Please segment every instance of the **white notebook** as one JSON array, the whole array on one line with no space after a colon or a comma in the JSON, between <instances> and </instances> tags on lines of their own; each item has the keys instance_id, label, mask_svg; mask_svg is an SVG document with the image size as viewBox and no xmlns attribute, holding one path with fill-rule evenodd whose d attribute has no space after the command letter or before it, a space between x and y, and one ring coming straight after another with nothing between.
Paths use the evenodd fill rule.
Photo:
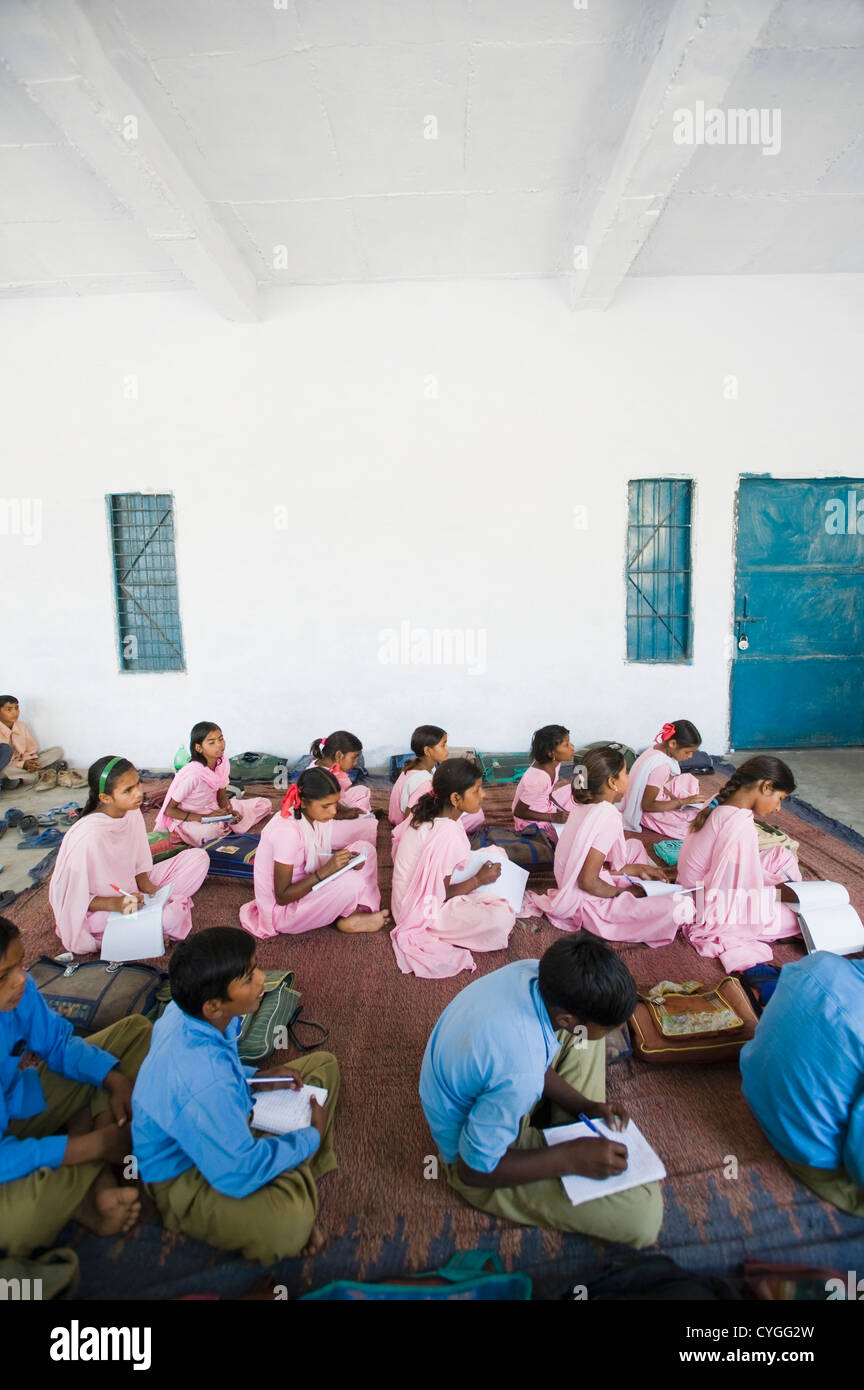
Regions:
<instances>
[{"instance_id":1,"label":"white notebook","mask_svg":"<svg viewBox=\"0 0 864 1390\"><path fill-rule=\"evenodd\" d=\"M310 1097L314 1097L321 1105L326 1103L328 1092L325 1088L304 1085L300 1091L270 1087L265 1090L253 1092L255 1098L251 1123L253 1127L274 1134L281 1134L307 1127L311 1124Z\"/></svg>"},{"instance_id":2,"label":"white notebook","mask_svg":"<svg viewBox=\"0 0 864 1390\"><path fill-rule=\"evenodd\" d=\"M636 884L644 890L646 897L691 894L696 905L697 921L701 921L704 916L704 885L700 884L692 888L687 888L680 884L666 882L659 880L642 880L626 875L632 883Z\"/></svg>"},{"instance_id":3,"label":"white notebook","mask_svg":"<svg viewBox=\"0 0 864 1390\"><path fill-rule=\"evenodd\" d=\"M149 898L145 897L145 905L134 913L109 912L101 944L101 960L116 962L155 958L164 954L165 949L162 922L163 908L171 893L174 884L167 883Z\"/></svg>"},{"instance_id":4,"label":"white notebook","mask_svg":"<svg viewBox=\"0 0 864 1390\"><path fill-rule=\"evenodd\" d=\"M338 870L322 879L314 885L311 891L316 891L321 888L337 879L344 874L352 871L361 864L365 862L367 855L367 846L364 844L361 849L357 850L349 861L342 869Z\"/></svg>"},{"instance_id":5,"label":"white notebook","mask_svg":"<svg viewBox=\"0 0 864 1390\"><path fill-rule=\"evenodd\" d=\"M508 859L501 864L501 872L495 883L478 886L468 897L476 893L503 898L510 904L517 916L521 913L525 889L528 878L528 872ZM450 877L451 885L457 885L469 879L491 859L487 850L479 849L471 852L464 865L454 870Z\"/></svg>"},{"instance_id":6,"label":"white notebook","mask_svg":"<svg viewBox=\"0 0 864 1390\"><path fill-rule=\"evenodd\" d=\"M626 1146L628 1151L627 1167L622 1173L603 1179L594 1179L579 1175L569 1175L562 1178L566 1194L574 1206L601 1197L624 1191L643 1184L660 1180L666 1177L666 1169L658 1155L631 1119L624 1131L613 1131L601 1120L592 1118L592 1122L604 1137ZM583 1121L546 1129L543 1132L548 1144L552 1145L576 1139L597 1137Z\"/></svg>"},{"instance_id":7,"label":"white notebook","mask_svg":"<svg viewBox=\"0 0 864 1390\"><path fill-rule=\"evenodd\" d=\"M798 915L802 934L808 952L824 950L841 955L848 955L864 950L864 926L859 915L850 902L849 893L843 885L830 881L807 881L803 882L788 882L785 886L797 897L797 903L787 903Z\"/></svg>"}]
</instances>

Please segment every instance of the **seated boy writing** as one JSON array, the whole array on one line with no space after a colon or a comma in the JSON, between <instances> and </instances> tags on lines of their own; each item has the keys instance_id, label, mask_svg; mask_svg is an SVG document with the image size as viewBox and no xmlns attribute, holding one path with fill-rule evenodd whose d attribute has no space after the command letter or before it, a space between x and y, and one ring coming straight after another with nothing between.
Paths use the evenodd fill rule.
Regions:
<instances>
[{"instance_id":1,"label":"seated boy writing","mask_svg":"<svg viewBox=\"0 0 864 1390\"><path fill-rule=\"evenodd\" d=\"M333 1112L339 1086L338 1063L329 1052L316 1052L299 1058L295 1065L258 1070L241 1062L237 1045L241 1017L257 1010L263 996L264 973L257 965L254 938L239 928L213 927L187 938L175 948L169 967L172 1001L154 1026L151 1051L140 1072L134 1091L133 1139L139 1171L169 1230L182 1232L222 1250L240 1250L247 1257L268 1265L319 1246L310 1241L318 1208L316 1179L337 1167L332 1145ZM250 1126L255 1078L284 1077L284 1086L295 1090L308 1083L328 1089L328 1105L311 1101L311 1125L282 1135L261 1135Z\"/></svg>"},{"instance_id":2,"label":"seated boy writing","mask_svg":"<svg viewBox=\"0 0 864 1390\"><path fill-rule=\"evenodd\" d=\"M133 1081L149 1044L150 1023L141 1016L127 1017L85 1040L74 1036L71 1024L50 1010L23 967L23 949L18 927L0 916L0 1251L20 1257L52 1244L71 1217L98 1234L114 1235L132 1228L141 1210L137 1188L121 1183L110 1165L123 1166L131 1152L130 1113Z\"/></svg>"},{"instance_id":3,"label":"seated boy writing","mask_svg":"<svg viewBox=\"0 0 864 1390\"><path fill-rule=\"evenodd\" d=\"M0 778L13 783L35 784L42 782L48 790L57 785L56 765L62 761L64 751L59 746L40 751L28 727L20 719L20 712L18 698L10 695L0 695L0 749L4 750L0 762ZM53 771L53 776L49 776L49 770Z\"/></svg>"},{"instance_id":4,"label":"seated boy writing","mask_svg":"<svg viewBox=\"0 0 864 1390\"><path fill-rule=\"evenodd\" d=\"M568 1199L560 1178L576 1174L601 1179L626 1169L626 1147L605 1138L583 1138L548 1147L539 1128L532 1125L532 1112L539 1101L547 1101L549 1114L534 1119L546 1127L575 1121L581 1113L621 1129L628 1121L620 1103L605 1103L605 1035L630 1017L638 998L631 974L609 946L597 938L584 934L557 940L539 960L518 960L468 985L447 1006L429 1038L421 1070L420 1096L426 1118L443 1160L448 1181L470 1204L492 1215L529 1225L590 1235L640 1248L655 1241L662 1221L662 1195L656 1182L574 1206Z\"/></svg>"},{"instance_id":5,"label":"seated boy writing","mask_svg":"<svg viewBox=\"0 0 864 1390\"><path fill-rule=\"evenodd\" d=\"M864 1218L864 961L821 951L784 966L752 1040L742 1048L740 1061L743 1094L767 1138L799 1179L825 1200L854 1215Z\"/></svg>"}]
</instances>

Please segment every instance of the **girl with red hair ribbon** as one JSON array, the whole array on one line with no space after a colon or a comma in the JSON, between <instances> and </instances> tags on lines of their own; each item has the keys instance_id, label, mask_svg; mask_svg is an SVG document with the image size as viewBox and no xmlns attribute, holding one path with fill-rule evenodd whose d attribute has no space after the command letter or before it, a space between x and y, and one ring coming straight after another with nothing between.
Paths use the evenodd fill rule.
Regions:
<instances>
[{"instance_id":1,"label":"girl with red hair ribbon","mask_svg":"<svg viewBox=\"0 0 864 1390\"><path fill-rule=\"evenodd\" d=\"M665 723L655 738L654 745L640 754L630 770L627 790L621 809L626 830L637 833L642 830L651 830L673 839L682 840L699 811L692 803L704 801L698 781L693 775L680 773L680 763L692 757L700 746L701 736L697 728L689 721L683 719Z\"/></svg>"}]
</instances>

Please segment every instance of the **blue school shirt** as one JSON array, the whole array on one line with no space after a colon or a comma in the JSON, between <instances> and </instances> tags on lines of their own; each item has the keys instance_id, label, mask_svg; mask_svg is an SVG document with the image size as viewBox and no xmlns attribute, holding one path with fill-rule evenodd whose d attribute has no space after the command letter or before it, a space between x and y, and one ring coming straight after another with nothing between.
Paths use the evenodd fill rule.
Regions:
<instances>
[{"instance_id":1,"label":"blue school shirt","mask_svg":"<svg viewBox=\"0 0 864 1390\"><path fill-rule=\"evenodd\" d=\"M493 1171L518 1134L522 1117L530 1111L543 1094L546 1071L561 1046L539 992L537 960L524 960L507 965L465 987L443 1011L430 1037L421 1067L420 1097L429 1128L445 1162L454 1163L459 1155L470 1168L485 1173Z\"/></svg>"},{"instance_id":2,"label":"blue school shirt","mask_svg":"<svg viewBox=\"0 0 864 1390\"><path fill-rule=\"evenodd\" d=\"M28 1175L41 1167L58 1168L64 1158L67 1135L19 1139L7 1133L11 1120L31 1118L45 1110L45 1099L38 1073L33 1066L20 1070L21 1053L31 1051L37 1054L51 1071L73 1081L101 1087L107 1073L118 1064L116 1057L74 1035L71 1023L50 1009L36 987L34 980L29 975L22 1000L16 1009L0 1012L0 1175L0 1183Z\"/></svg>"},{"instance_id":3,"label":"blue school shirt","mask_svg":"<svg viewBox=\"0 0 864 1390\"><path fill-rule=\"evenodd\" d=\"M210 1024L186 1014L172 1001L154 1026L150 1049L141 1067L133 1090L133 1147L141 1178L149 1184L171 1179L195 1166L213 1188L225 1195L240 1198L250 1195L286 1170L294 1168L312 1156L321 1144L317 1130L311 1126L279 1136L255 1137L248 1124L254 1101L248 1082L257 1069L242 1064L236 1047L241 1021L233 1018L224 1033Z\"/></svg>"},{"instance_id":4,"label":"blue school shirt","mask_svg":"<svg viewBox=\"0 0 864 1390\"><path fill-rule=\"evenodd\" d=\"M864 960L852 960L827 952L817 952L803 960L783 966L775 989L759 1022L754 1039L743 1047L740 1060L743 1094L770 1143L786 1159L820 1169L845 1170L854 1181L864 1187Z\"/></svg>"}]
</instances>

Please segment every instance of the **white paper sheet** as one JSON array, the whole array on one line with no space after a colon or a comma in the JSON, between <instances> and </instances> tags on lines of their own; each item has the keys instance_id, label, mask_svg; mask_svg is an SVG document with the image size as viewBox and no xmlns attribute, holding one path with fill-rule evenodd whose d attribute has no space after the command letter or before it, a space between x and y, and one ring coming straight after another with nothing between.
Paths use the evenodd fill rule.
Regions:
<instances>
[{"instance_id":1,"label":"white paper sheet","mask_svg":"<svg viewBox=\"0 0 864 1390\"><path fill-rule=\"evenodd\" d=\"M252 1117L252 1126L271 1133L280 1134L310 1126L311 1120L310 1097L314 1097L321 1105L326 1103L328 1092L325 1088L304 1085L300 1091L276 1088L269 1086L264 1090L253 1092L255 1098Z\"/></svg>"},{"instance_id":2,"label":"white paper sheet","mask_svg":"<svg viewBox=\"0 0 864 1390\"><path fill-rule=\"evenodd\" d=\"M510 904L517 916L521 913L525 889L528 878L528 872L508 859L501 863L501 873L494 883L480 886L469 894L477 893L503 898ZM491 859L487 850L479 849L471 852L464 866L453 871L450 877L451 885L463 883L470 878ZM496 858L490 862L499 862Z\"/></svg>"},{"instance_id":3,"label":"white paper sheet","mask_svg":"<svg viewBox=\"0 0 864 1390\"><path fill-rule=\"evenodd\" d=\"M848 891L843 885L832 881L789 882L785 885L799 901L787 903L798 915L803 939L809 953L824 950L840 955L850 955L864 950L864 924L856 910L850 903Z\"/></svg>"},{"instance_id":4,"label":"white paper sheet","mask_svg":"<svg viewBox=\"0 0 864 1390\"><path fill-rule=\"evenodd\" d=\"M145 905L135 913L126 915L119 912L109 912L101 945L101 959L114 962L156 958L164 954L165 949L162 922L163 908L171 894L173 885L167 882L151 897L145 899Z\"/></svg>"},{"instance_id":5,"label":"white paper sheet","mask_svg":"<svg viewBox=\"0 0 864 1390\"><path fill-rule=\"evenodd\" d=\"M591 1120L604 1137L626 1146L628 1151L628 1164L624 1172L599 1180L577 1175L565 1176L562 1180L567 1195L574 1206L601 1197L628 1190L634 1187L666 1178L666 1170L659 1156L632 1120L624 1131L613 1131L600 1120ZM597 1138L583 1121L568 1125L544 1129L543 1133L548 1144L553 1145L575 1139Z\"/></svg>"},{"instance_id":6,"label":"white paper sheet","mask_svg":"<svg viewBox=\"0 0 864 1390\"><path fill-rule=\"evenodd\" d=\"M360 865L365 862L367 855L367 846L364 844L361 848L354 852L352 858L347 865L319 881L314 886L312 890L314 892L337 879L344 874L352 871Z\"/></svg>"}]
</instances>

